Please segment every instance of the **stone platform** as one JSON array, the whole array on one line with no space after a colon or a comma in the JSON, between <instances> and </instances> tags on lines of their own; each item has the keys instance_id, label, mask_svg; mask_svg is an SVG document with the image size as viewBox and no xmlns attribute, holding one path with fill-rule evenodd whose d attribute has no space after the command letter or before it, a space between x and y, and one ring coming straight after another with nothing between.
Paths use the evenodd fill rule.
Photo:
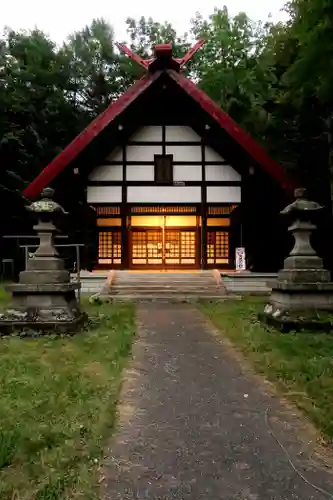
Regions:
<instances>
[{"instance_id":1,"label":"stone platform","mask_svg":"<svg viewBox=\"0 0 333 500\"><path fill-rule=\"evenodd\" d=\"M228 299L224 289L220 282L216 280L214 272L209 270L185 272L170 271L166 272L138 271L127 271L117 270L109 281L109 287L105 279L104 286L100 280L100 291L96 295L106 300L119 301L125 300L144 301L161 301L180 302L195 301L203 299L208 300L224 300ZM90 281L95 282L99 279L92 278L84 278L84 289L91 289Z\"/></svg>"},{"instance_id":2,"label":"stone platform","mask_svg":"<svg viewBox=\"0 0 333 500\"><path fill-rule=\"evenodd\" d=\"M248 271L237 271L229 272L221 271L221 277L223 285L227 293L245 295L260 295L267 296L271 291L277 278L277 273L260 273Z\"/></svg>"}]
</instances>

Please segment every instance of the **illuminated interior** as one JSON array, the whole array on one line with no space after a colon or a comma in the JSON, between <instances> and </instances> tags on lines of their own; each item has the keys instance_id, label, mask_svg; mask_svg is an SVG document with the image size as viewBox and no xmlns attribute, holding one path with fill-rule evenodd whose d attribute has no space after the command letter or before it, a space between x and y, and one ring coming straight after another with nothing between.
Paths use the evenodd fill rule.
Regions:
<instances>
[{"instance_id":1,"label":"illuminated interior","mask_svg":"<svg viewBox=\"0 0 333 500\"><path fill-rule=\"evenodd\" d=\"M135 215L131 217L131 227L161 227L159 228L167 227L192 227L196 228L197 221L197 217L192 215L171 216L157 215L149 215L137 216Z\"/></svg>"},{"instance_id":2,"label":"illuminated interior","mask_svg":"<svg viewBox=\"0 0 333 500\"><path fill-rule=\"evenodd\" d=\"M194 215L187 215L133 215L128 218L130 257L130 266L167 267L197 266L200 250L201 217ZM100 229L98 243L98 263L105 265L118 265L122 264L121 233L121 217L106 217L101 213L101 217L97 219L97 225ZM226 217L207 217L207 265L229 264L229 233L230 219Z\"/></svg>"},{"instance_id":3,"label":"illuminated interior","mask_svg":"<svg viewBox=\"0 0 333 500\"><path fill-rule=\"evenodd\" d=\"M196 265L197 238L197 234L196 230L188 230L160 228L141 230L138 228L132 228L131 236L132 240L131 253L131 261L133 265L155 265L160 266Z\"/></svg>"},{"instance_id":4,"label":"illuminated interior","mask_svg":"<svg viewBox=\"0 0 333 500\"><path fill-rule=\"evenodd\" d=\"M196 262L197 242L197 217L194 215L169 216L161 215L157 215L146 216L131 216L131 225L132 229L131 234L132 239L131 254L131 261L132 265L167 266L176 266L189 265L195 266Z\"/></svg>"},{"instance_id":5,"label":"illuminated interior","mask_svg":"<svg viewBox=\"0 0 333 500\"><path fill-rule=\"evenodd\" d=\"M207 231L207 264L229 264L229 233L226 231Z\"/></svg>"},{"instance_id":6,"label":"illuminated interior","mask_svg":"<svg viewBox=\"0 0 333 500\"><path fill-rule=\"evenodd\" d=\"M98 263L101 264L117 265L121 264L121 234L120 230L116 231L99 231L98 248Z\"/></svg>"},{"instance_id":7,"label":"illuminated interior","mask_svg":"<svg viewBox=\"0 0 333 500\"><path fill-rule=\"evenodd\" d=\"M97 221L97 226L102 227L108 227L121 226L121 218L98 218Z\"/></svg>"}]
</instances>

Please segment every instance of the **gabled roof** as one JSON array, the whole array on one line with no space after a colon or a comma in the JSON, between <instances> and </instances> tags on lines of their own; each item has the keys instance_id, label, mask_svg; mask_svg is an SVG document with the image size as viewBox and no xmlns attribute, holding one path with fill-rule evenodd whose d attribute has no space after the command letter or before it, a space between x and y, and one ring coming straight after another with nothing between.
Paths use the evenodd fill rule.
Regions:
<instances>
[{"instance_id":1,"label":"gabled roof","mask_svg":"<svg viewBox=\"0 0 333 500\"><path fill-rule=\"evenodd\" d=\"M95 119L63 150L57 155L27 187L24 191L24 195L29 198L34 198L39 195L43 188L50 184L75 158L78 154L82 152L91 142L98 135L137 98L142 93L158 78L159 74L155 73L146 76L139 80L126 91L118 100L113 103Z\"/></svg>"},{"instance_id":2,"label":"gabled roof","mask_svg":"<svg viewBox=\"0 0 333 500\"><path fill-rule=\"evenodd\" d=\"M125 47L119 44L119 48L148 70L147 74L130 87L118 100L113 103L95 119L61 152L44 169L25 189L24 195L29 198L34 198L62 172L107 126L117 118L160 77L162 73L166 73L180 87L233 139L238 143L243 150L273 178L277 181L281 188L288 192L292 192L295 187L281 166L271 158L259 144L246 132L203 91L189 79L179 72L181 68L204 42L200 41L181 59L173 59L172 54L172 49L170 45L155 46L155 59L145 61Z\"/></svg>"},{"instance_id":3,"label":"gabled roof","mask_svg":"<svg viewBox=\"0 0 333 500\"><path fill-rule=\"evenodd\" d=\"M282 167L266 153L264 149L242 128L201 89L189 79L180 74L173 71L169 71L170 76L185 90L187 94L193 98L218 124L222 128L272 177L273 177L284 190L293 191L295 187Z\"/></svg>"}]
</instances>

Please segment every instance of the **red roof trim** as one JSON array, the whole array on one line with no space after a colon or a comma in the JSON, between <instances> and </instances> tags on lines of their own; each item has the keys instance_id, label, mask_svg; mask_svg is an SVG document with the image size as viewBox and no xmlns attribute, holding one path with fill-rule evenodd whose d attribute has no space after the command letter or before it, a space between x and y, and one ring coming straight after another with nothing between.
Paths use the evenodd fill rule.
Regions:
<instances>
[{"instance_id":1,"label":"red roof trim","mask_svg":"<svg viewBox=\"0 0 333 500\"><path fill-rule=\"evenodd\" d=\"M170 60L172 57L172 44L168 43L169 44L159 44L155 45L154 49L155 55L156 58L161 57L168 57Z\"/></svg>"},{"instance_id":2,"label":"red roof trim","mask_svg":"<svg viewBox=\"0 0 333 500\"><path fill-rule=\"evenodd\" d=\"M64 150L59 153L25 189L23 194L28 198L35 198L45 187L51 183L56 176L60 174L75 157L97 136L141 94L158 78L161 73L157 72L152 74L148 74L134 84L103 112L90 123Z\"/></svg>"},{"instance_id":3,"label":"red roof trim","mask_svg":"<svg viewBox=\"0 0 333 500\"><path fill-rule=\"evenodd\" d=\"M183 58L179 60L180 64L181 67L187 64L187 63L195 54L206 42L206 40L204 39L200 39L200 40L196 42L194 46L188 50L188 51Z\"/></svg>"},{"instance_id":4,"label":"red roof trim","mask_svg":"<svg viewBox=\"0 0 333 500\"><path fill-rule=\"evenodd\" d=\"M281 166L270 157L261 146L224 111L202 90L188 78L177 72L169 70L168 73L186 92L190 96L225 130L243 149L249 153L252 158L268 172L280 185L285 190L292 193L296 186L294 185Z\"/></svg>"},{"instance_id":5,"label":"red roof trim","mask_svg":"<svg viewBox=\"0 0 333 500\"><path fill-rule=\"evenodd\" d=\"M88 146L91 141L97 136L141 94L161 75L161 70L148 74L129 88L118 100L113 103L102 113L55 158L24 191L24 195L29 198L34 198L41 192L43 188L50 184L56 176L60 174L75 157ZM292 193L295 186L279 164L272 159L256 141L231 119L229 115L225 112L195 84L180 73L168 69L169 76L213 118L252 158L276 180L287 192Z\"/></svg>"},{"instance_id":6,"label":"red roof trim","mask_svg":"<svg viewBox=\"0 0 333 500\"><path fill-rule=\"evenodd\" d=\"M149 64L149 60L145 60L135 53L125 45L121 43L117 42L115 44L119 50L120 50L125 54L131 59L146 69L148 68Z\"/></svg>"},{"instance_id":7,"label":"red roof trim","mask_svg":"<svg viewBox=\"0 0 333 500\"><path fill-rule=\"evenodd\" d=\"M154 49L155 57L148 59L144 59L140 56L132 51L130 48L123 44L118 42L115 44L121 52L122 52L135 62L146 69L153 70L156 68L156 61L162 59L169 61L169 68L179 71L180 67L185 65L194 55L207 41L203 39L198 40L193 47L189 49L187 53L181 58L174 58L172 55L172 43L160 44L155 45Z\"/></svg>"}]
</instances>

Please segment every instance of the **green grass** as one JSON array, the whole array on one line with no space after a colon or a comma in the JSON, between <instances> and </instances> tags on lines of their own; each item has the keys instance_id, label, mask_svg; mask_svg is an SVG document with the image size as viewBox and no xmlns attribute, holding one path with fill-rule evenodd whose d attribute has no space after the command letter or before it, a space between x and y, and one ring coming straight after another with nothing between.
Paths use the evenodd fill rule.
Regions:
<instances>
[{"instance_id":1,"label":"green grass","mask_svg":"<svg viewBox=\"0 0 333 500\"><path fill-rule=\"evenodd\" d=\"M69 338L50 338L24 339L9 337L0 339L0 500L45 500L74 499L87 500L98 498L98 468L103 456L103 451L111 435L115 420L115 411L120 385L121 372L131 347L134 331L134 306L129 305L116 305L88 306L88 313L101 316L93 329Z\"/></svg>"},{"instance_id":2,"label":"green grass","mask_svg":"<svg viewBox=\"0 0 333 500\"><path fill-rule=\"evenodd\" d=\"M5 290L4 285L3 287L1 283L0 286L0 309L3 309L9 303L10 299L10 294L7 292Z\"/></svg>"},{"instance_id":3,"label":"green grass","mask_svg":"<svg viewBox=\"0 0 333 500\"><path fill-rule=\"evenodd\" d=\"M321 431L325 437L332 441L333 437L333 337L328 334L312 333L284 334L262 325L257 318L257 313L263 310L263 301L256 299L246 299L236 302L214 303L202 303L201 309L223 333L227 337L246 355L253 364L256 370L278 385L279 389L303 410Z\"/></svg>"}]
</instances>

